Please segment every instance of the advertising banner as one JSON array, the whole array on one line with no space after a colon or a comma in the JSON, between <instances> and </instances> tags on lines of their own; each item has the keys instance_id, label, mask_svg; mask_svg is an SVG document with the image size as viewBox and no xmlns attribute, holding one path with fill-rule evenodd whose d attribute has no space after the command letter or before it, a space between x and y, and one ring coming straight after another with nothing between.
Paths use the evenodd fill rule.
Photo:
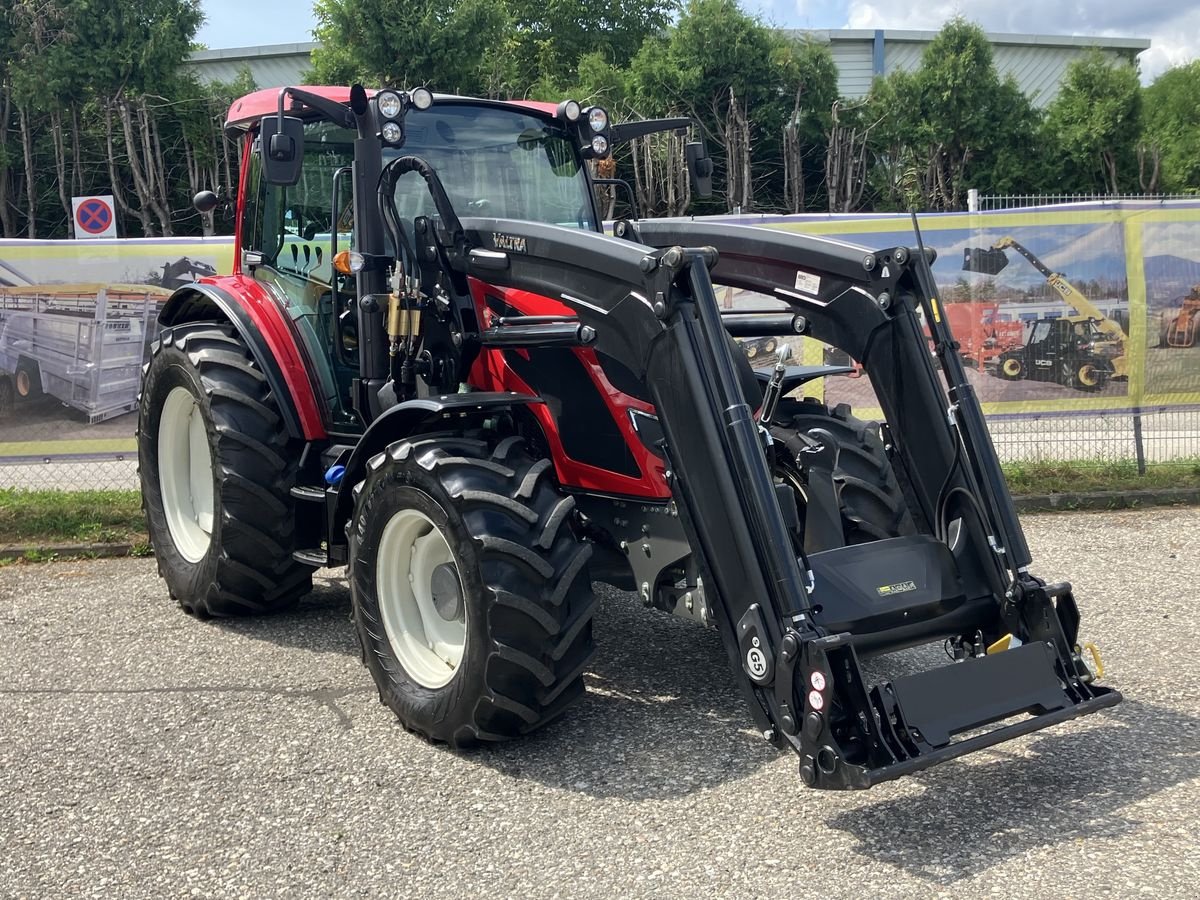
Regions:
<instances>
[{"instance_id":1,"label":"advertising banner","mask_svg":"<svg viewBox=\"0 0 1200 900\"><path fill-rule=\"evenodd\" d=\"M1115 413L1149 408L1200 405L1200 204L1186 201L1163 203L1084 204L1007 212L922 215L919 219L925 244L938 252L933 271L940 301L968 367L968 375L989 414ZM806 217L741 217L727 221L822 235L876 249L917 243L908 216ZM825 399L873 411L876 403L868 378L857 372L825 383ZM856 363L834 349L806 349L805 362ZM755 305L749 298L738 298L739 305Z\"/></svg>"},{"instance_id":2,"label":"advertising banner","mask_svg":"<svg viewBox=\"0 0 1200 900\"><path fill-rule=\"evenodd\" d=\"M921 215L920 223L926 245L938 251L933 270L940 301L987 414L1013 417L1122 414L1172 407L1200 406L1200 201L1095 203L973 214ZM138 381L161 303L180 285L232 269L231 238L57 241L0 240L0 463L97 458L133 453ZM909 217L895 215L807 216L723 217L721 221L826 236L877 249L916 244ZM834 403L847 402L867 418L880 414L868 376L840 350L800 339L764 337L741 341L755 365L766 366L782 341L792 343L797 362L847 364L851 373L804 386L804 393ZM727 308L762 309L779 301L722 288L717 295ZM321 255L304 268L319 281Z\"/></svg>"},{"instance_id":3,"label":"advertising banner","mask_svg":"<svg viewBox=\"0 0 1200 900\"><path fill-rule=\"evenodd\" d=\"M58 241L0 240L0 464L53 458L109 456L133 452L140 373L161 305L176 287L231 268L232 238Z\"/></svg>"}]
</instances>

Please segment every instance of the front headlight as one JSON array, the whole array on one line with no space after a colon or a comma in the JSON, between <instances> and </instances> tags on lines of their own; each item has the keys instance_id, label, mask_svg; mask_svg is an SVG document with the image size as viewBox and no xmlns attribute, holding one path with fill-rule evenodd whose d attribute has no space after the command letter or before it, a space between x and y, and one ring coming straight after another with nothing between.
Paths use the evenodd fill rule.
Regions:
<instances>
[{"instance_id":1,"label":"front headlight","mask_svg":"<svg viewBox=\"0 0 1200 900\"><path fill-rule=\"evenodd\" d=\"M390 91L382 91L376 96L379 113L384 119L394 119L399 117L403 110L403 104L400 95L396 92Z\"/></svg>"},{"instance_id":2,"label":"front headlight","mask_svg":"<svg viewBox=\"0 0 1200 900\"><path fill-rule=\"evenodd\" d=\"M389 144L399 144L403 138L403 131L400 125L394 121L386 121L381 128L381 136L384 141Z\"/></svg>"},{"instance_id":3,"label":"front headlight","mask_svg":"<svg viewBox=\"0 0 1200 900\"><path fill-rule=\"evenodd\" d=\"M588 113L588 123L592 131L597 134L606 130L609 123L609 118L606 110L600 107L592 107Z\"/></svg>"},{"instance_id":4,"label":"front headlight","mask_svg":"<svg viewBox=\"0 0 1200 900\"><path fill-rule=\"evenodd\" d=\"M607 154L609 147L609 143L607 138L601 135L598 135L592 138L591 146L593 153L597 156L603 156Z\"/></svg>"}]
</instances>

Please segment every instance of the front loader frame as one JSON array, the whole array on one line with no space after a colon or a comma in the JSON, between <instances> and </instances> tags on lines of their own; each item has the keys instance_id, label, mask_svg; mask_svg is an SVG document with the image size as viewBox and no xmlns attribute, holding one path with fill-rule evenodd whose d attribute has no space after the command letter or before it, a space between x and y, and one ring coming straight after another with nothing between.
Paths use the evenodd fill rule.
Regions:
<instances>
[{"instance_id":1,"label":"front loader frame","mask_svg":"<svg viewBox=\"0 0 1200 900\"><path fill-rule=\"evenodd\" d=\"M1087 671L1073 651L1078 620L1068 585L1047 586L1027 573L1028 553L984 426L959 364L950 400L940 388L915 311L920 303L940 322L921 256L902 247L875 253L796 235L777 235L746 228L647 223L623 228L625 240L530 222L492 219L455 219L453 228L438 231L438 263L464 284L468 276L558 299L575 312L577 322L513 323L533 345L588 345L619 360L648 385L662 429L668 477L687 539L705 581L714 615L756 722L766 737L799 752L804 782L824 788L862 788L1120 701L1119 693L1087 684ZM981 644L1010 634L1014 651L965 660L964 666L898 679L869 688L860 673L855 634L829 632L814 621L813 570L824 572L837 562L798 559L753 414L739 384L711 279L771 293L791 303L792 315L771 314L775 327L836 342L874 372L881 403L893 427L913 436L898 444L898 458L927 523L954 514L963 524L954 559L962 580L961 601L940 621L877 639L871 649L888 649L975 632ZM951 742L951 735L1024 712L1041 714L963 741ZM944 324L933 333L944 363L958 361ZM491 332L464 340L504 340Z\"/></svg>"},{"instance_id":2,"label":"front loader frame","mask_svg":"<svg viewBox=\"0 0 1200 900\"><path fill-rule=\"evenodd\" d=\"M665 462L673 522L657 531L646 523L648 557L665 545L662 562L689 558L756 722L767 740L796 749L804 783L821 788L862 788L1120 701L1118 692L1096 686L1077 649L1078 616L1069 585L1048 585L1028 573L1030 556L979 407L940 311L926 253L900 246L876 251L789 233L701 222L618 222L615 237L532 222L457 216L432 166L413 155L382 164L375 115L365 90L355 86L333 119L358 128L353 176L361 368L351 401L368 428L355 444L310 443L301 465L322 469L325 487L296 486L292 497L323 506L322 534L307 534L311 566L345 562L352 493L372 452L414 434L480 427L517 418L537 397L495 393L427 394L455 390L478 353L488 348L589 347L621 364L645 387L655 410L645 433ZM774 483L761 426L740 382L727 334L803 334L847 351L869 372L886 417L892 461L921 533L855 546L823 543L809 554L794 541L799 514L795 493ZM941 640L955 649L958 664L868 686L858 656ZM411 303L424 317L422 328L453 339L453 369L419 383L409 354L396 352ZM573 316L504 315L486 325L476 316L471 281L530 292L563 303ZM411 170L423 175L438 214L414 220L410 247L391 199L396 177ZM837 444L823 442L817 429L797 459L814 494L836 499ZM712 280L776 296L787 310L721 313ZM580 493L580 526L604 530L586 511L629 499ZM842 600L844 609L884 609L870 628L857 628L863 617L829 618ZM1024 713L1032 717L957 741L956 735ZM943 373L935 372L917 311L924 314ZM906 620L909 595L921 598L921 615ZM642 588L646 600L658 575L649 565Z\"/></svg>"}]
</instances>

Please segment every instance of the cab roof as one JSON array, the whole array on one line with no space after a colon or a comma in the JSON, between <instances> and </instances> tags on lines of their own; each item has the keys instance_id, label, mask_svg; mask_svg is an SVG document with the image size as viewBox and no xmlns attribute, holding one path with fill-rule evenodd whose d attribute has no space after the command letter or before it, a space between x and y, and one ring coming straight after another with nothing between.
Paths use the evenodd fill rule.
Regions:
<instances>
[{"instance_id":1,"label":"cab roof","mask_svg":"<svg viewBox=\"0 0 1200 900\"><path fill-rule=\"evenodd\" d=\"M235 100L228 112L225 125L226 131L245 131L254 128L263 116L277 113L280 87L259 90ZM556 104L540 101L518 100L498 100L480 99L444 94L435 94L435 103L464 102L503 107L513 107L547 116L553 116L557 108ZM349 102L350 88L346 86L300 86L296 86L326 99L345 104ZM368 96L374 96L378 90L368 89ZM298 113L303 117L306 111Z\"/></svg>"}]
</instances>

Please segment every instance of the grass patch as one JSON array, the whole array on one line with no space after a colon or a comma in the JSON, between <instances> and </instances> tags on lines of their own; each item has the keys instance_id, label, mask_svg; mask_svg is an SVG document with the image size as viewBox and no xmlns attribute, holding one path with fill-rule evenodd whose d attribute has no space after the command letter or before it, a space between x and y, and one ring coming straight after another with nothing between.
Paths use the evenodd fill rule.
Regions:
<instances>
[{"instance_id":1,"label":"grass patch","mask_svg":"<svg viewBox=\"0 0 1200 900\"><path fill-rule=\"evenodd\" d=\"M53 551L35 548L46 545L70 543L129 543L132 556L147 556L151 554L139 492L110 490L72 491L0 489L0 545L24 545L32 547L24 556L29 561L54 559ZM1021 496L1069 493L1122 492L1181 488L1200 490L1200 457L1168 465L1152 466L1144 477L1138 474L1134 461L1092 465L1064 462L1009 463L1003 466L1012 494Z\"/></svg>"},{"instance_id":2,"label":"grass patch","mask_svg":"<svg viewBox=\"0 0 1200 900\"><path fill-rule=\"evenodd\" d=\"M1181 489L1200 489L1200 458L1176 461L1169 465L1157 465L1149 467L1145 475L1138 475L1136 463L1132 461L1092 464L1057 461L1009 463L1003 466L1010 490L1015 495L1041 495L1062 493L1121 492L1145 490Z\"/></svg>"},{"instance_id":3,"label":"grass patch","mask_svg":"<svg viewBox=\"0 0 1200 900\"><path fill-rule=\"evenodd\" d=\"M142 512L140 491L69 491L0 489L0 544L79 543L146 543L146 526Z\"/></svg>"}]
</instances>

